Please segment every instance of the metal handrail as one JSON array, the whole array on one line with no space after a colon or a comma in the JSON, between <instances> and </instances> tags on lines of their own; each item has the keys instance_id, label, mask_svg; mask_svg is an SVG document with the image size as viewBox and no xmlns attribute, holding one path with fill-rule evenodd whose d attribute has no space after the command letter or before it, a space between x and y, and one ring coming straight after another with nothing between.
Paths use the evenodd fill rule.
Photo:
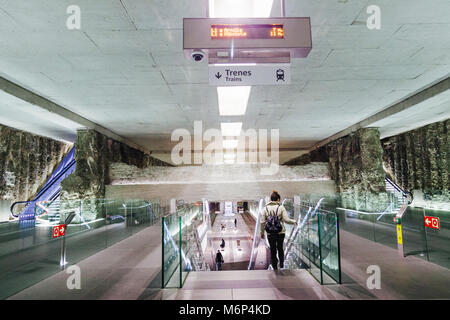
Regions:
<instances>
[{"instance_id":1,"label":"metal handrail","mask_svg":"<svg viewBox=\"0 0 450 320\"><path fill-rule=\"evenodd\" d=\"M26 204L24 203L29 204L27 203L35 202L31 200L32 201L17 201L12 204L10 208L11 215L16 218L18 218L19 217L20 213L16 215L14 212L14 207L19 204Z\"/></svg>"},{"instance_id":2,"label":"metal handrail","mask_svg":"<svg viewBox=\"0 0 450 320\"><path fill-rule=\"evenodd\" d=\"M248 270L252 270L254 267L255 262L253 260L257 259L256 258L255 250L257 250L257 246L258 248L260 242L260 238L258 232L259 227L260 229L261 214L262 214L264 198L261 198L258 203L258 212L254 233L253 241L250 258L248 269Z\"/></svg>"},{"instance_id":3,"label":"metal handrail","mask_svg":"<svg viewBox=\"0 0 450 320\"><path fill-rule=\"evenodd\" d=\"M409 205L410 204L411 204L413 200L413 196L411 192L403 189L389 178L390 177L385 176L385 181L387 182L399 192L401 193L403 197L407 199ZM408 200L408 195L411 198L409 199Z\"/></svg>"},{"instance_id":4,"label":"metal handrail","mask_svg":"<svg viewBox=\"0 0 450 320\"><path fill-rule=\"evenodd\" d=\"M303 220L301 224L298 225L294 233L292 238L292 240L290 236L290 243L287 243L287 248L285 254L286 261L287 259L294 242L294 241L297 236L302 230L306 223L309 218L314 216L319 208L324 198L320 198L320 199L314 208L315 209L311 212L312 207L309 207L308 211ZM300 221L300 217L299 215L299 219Z\"/></svg>"}]
</instances>

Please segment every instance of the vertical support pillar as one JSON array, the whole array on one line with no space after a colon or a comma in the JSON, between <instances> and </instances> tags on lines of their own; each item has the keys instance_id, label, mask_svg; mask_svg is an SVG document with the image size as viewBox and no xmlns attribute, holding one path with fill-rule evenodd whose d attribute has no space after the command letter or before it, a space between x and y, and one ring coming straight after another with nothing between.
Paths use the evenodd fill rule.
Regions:
<instances>
[{"instance_id":1,"label":"vertical support pillar","mask_svg":"<svg viewBox=\"0 0 450 320\"><path fill-rule=\"evenodd\" d=\"M66 236L64 235L61 240L61 251L60 264L61 270L64 270L66 262Z\"/></svg>"},{"instance_id":2,"label":"vertical support pillar","mask_svg":"<svg viewBox=\"0 0 450 320\"><path fill-rule=\"evenodd\" d=\"M161 251L162 255L162 260L161 267L162 265L161 276L161 288L163 288L165 287L164 278L164 241L165 231L164 227L165 223L165 217L161 217L161 229L162 239L161 237L162 249Z\"/></svg>"},{"instance_id":3,"label":"vertical support pillar","mask_svg":"<svg viewBox=\"0 0 450 320\"><path fill-rule=\"evenodd\" d=\"M404 245L402 228L402 224L404 216L405 213L408 206L406 202L401 208L397 214L396 216L397 230L397 243L398 253L400 257L404 257L405 256L404 251Z\"/></svg>"},{"instance_id":4,"label":"vertical support pillar","mask_svg":"<svg viewBox=\"0 0 450 320\"><path fill-rule=\"evenodd\" d=\"M170 199L170 213L173 214L171 213L176 213L177 208L176 207L176 199Z\"/></svg>"}]
</instances>

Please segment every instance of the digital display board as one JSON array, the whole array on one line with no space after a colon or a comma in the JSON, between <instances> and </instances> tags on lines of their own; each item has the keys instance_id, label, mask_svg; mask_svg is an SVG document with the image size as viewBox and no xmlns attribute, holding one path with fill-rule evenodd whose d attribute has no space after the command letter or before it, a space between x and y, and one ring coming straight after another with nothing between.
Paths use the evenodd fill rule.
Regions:
<instances>
[{"instance_id":1,"label":"digital display board","mask_svg":"<svg viewBox=\"0 0 450 320\"><path fill-rule=\"evenodd\" d=\"M284 26L281 24L212 24L210 34L211 32L211 40L224 39L284 39Z\"/></svg>"}]
</instances>

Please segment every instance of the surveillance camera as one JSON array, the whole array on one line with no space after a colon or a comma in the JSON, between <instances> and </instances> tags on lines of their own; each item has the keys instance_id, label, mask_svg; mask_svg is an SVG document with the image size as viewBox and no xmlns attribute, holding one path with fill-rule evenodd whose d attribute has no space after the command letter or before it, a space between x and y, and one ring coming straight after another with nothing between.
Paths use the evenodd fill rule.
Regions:
<instances>
[{"instance_id":1,"label":"surveillance camera","mask_svg":"<svg viewBox=\"0 0 450 320\"><path fill-rule=\"evenodd\" d=\"M199 62L203 60L205 55L203 54L205 53L198 51L196 51L191 54L191 55L194 61Z\"/></svg>"}]
</instances>

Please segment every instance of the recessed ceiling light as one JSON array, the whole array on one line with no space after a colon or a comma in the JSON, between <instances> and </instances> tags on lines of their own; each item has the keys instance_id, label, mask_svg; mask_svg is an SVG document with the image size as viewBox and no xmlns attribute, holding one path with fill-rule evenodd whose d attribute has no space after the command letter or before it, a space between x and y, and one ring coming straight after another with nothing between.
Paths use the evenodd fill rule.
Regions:
<instances>
[{"instance_id":1,"label":"recessed ceiling light","mask_svg":"<svg viewBox=\"0 0 450 320\"><path fill-rule=\"evenodd\" d=\"M222 66L220 67L229 66L235 66L233 67L240 66L255 66L258 64L254 63L216 63L212 65L217 66Z\"/></svg>"},{"instance_id":2,"label":"recessed ceiling light","mask_svg":"<svg viewBox=\"0 0 450 320\"><path fill-rule=\"evenodd\" d=\"M224 155L224 159L227 160L234 160L236 158L236 154L234 153L225 153Z\"/></svg>"},{"instance_id":3,"label":"recessed ceiling light","mask_svg":"<svg viewBox=\"0 0 450 320\"><path fill-rule=\"evenodd\" d=\"M217 87L218 99L219 108L219 112L221 116L237 116L245 114L246 110L251 89L251 86L239 86L233 87Z\"/></svg>"},{"instance_id":4,"label":"recessed ceiling light","mask_svg":"<svg viewBox=\"0 0 450 320\"><path fill-rule=\"evenodd\" d=\"M232 149L236 148L238 144L238 140L230 140L226 139L224 140L223 141L223 147L226 149Z\"/></svg>"},{"instance_id":5,"label":"recessed ceiling light","mask_svg":"<svg viewBox=\"0 0 450 320\"><path fill-rule=\"evenodd\" d=\"M209 0L209 16L212 18L227 18L264 17L269 17L272 9L273 4L273 0Z\"/></svg>"},{"instance_id":6,"label":"recessed ceiling light","mask_svg":"<svg viewBox=\"0 0 450 320\"><path fill-rule=\"evenodd\" d=\"M231 123L221 123L221 128L222 136L225 137L232 137L239 136L241 131L242 126L242 122L235 122Z\"/></svg>"}]
</instances>

